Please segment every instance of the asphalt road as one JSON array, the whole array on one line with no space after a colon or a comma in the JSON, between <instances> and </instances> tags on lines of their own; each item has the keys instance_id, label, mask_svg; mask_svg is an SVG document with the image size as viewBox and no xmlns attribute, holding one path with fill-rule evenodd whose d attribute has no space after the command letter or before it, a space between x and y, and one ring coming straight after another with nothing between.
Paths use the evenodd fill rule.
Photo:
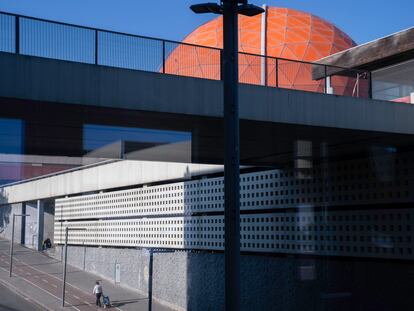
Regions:
<instances>
[{"instance_id":1,"label":"asphalt road","mask_svg":"<svg viewBox=\"0 0 414 311\"><path fill-rule=\"evenodd\" d=\"M0 311L27 311L31 310L35 311L39 311L42 310L37 307L37 306L32 304L6 287L4 285L0 284Z\"/></svg>"}]
</instances>

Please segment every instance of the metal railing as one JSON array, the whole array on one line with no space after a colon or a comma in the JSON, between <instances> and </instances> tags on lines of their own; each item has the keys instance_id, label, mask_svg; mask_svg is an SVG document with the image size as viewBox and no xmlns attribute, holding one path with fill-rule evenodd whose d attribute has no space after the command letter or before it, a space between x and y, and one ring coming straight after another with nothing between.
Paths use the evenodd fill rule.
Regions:
<instances>
[{"instance_id":1,"label":"metal railing","mask_svg":"<svg viewBox=\"0 0 414 311\"><path fill-rule=\"evenodd\" d=\"M55 59L122 68L217 80L221 80L221 49L168 40L154 38L64 23L8 13L0 11L0 51ZM371 73L369 72L294 60L259 55L239 52L239 82L266 86L357 97L371 97Z\"/></svg>"}]
</instances>

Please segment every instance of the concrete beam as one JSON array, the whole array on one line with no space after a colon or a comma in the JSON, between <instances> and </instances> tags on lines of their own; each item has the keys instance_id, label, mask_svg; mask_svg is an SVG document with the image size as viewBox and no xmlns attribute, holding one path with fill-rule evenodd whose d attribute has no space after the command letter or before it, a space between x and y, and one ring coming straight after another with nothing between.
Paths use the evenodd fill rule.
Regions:
<instances>
[{"instance_id":1,"label":"concrete beam","mask_svg":"<svg viewBox=\"0 0 414 311\"><path fill-rule=\"evenodd\" d=\"M25 202L38 200L37 207L40 199L52 198L75 194L79 194L92 191L99 191L107 189L123 187L172 180L185 180L197 175L218 172L222 171L222 165L211 165L142 161L125 160L114 162L105 162L105 165L96 165L63 172L44 177L24 181L1 188L0 204L5 204L13 202ZM43 211L38 209L37 212L38 217L42 218ZM38 228L43 227L37 218ZM42 231L38 231L40 236Z\"/></svg>"},{"instance_id":2,"label":"concrete beam","mask_svg":"<svg viewBox=\"0 0 414 311\"><path fill-rule=\"evenodd\" d=\"M0 53L0 97L12 98L70 104L74 104L137 110L150 112L196 116L219 117L223 116L222 82L195 78L85 64L4 53ZM375 100L312 93L308 92L240 84L240 119L299 125L304 125L391 133L414 134L414 106Z\"/></svg>"}]
</instances>

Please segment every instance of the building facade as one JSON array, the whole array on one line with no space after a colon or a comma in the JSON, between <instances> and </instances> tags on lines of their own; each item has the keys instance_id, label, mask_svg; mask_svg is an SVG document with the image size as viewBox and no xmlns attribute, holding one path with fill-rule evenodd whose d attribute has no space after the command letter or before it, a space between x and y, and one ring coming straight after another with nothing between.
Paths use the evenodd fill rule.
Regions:
<instances>
[{"instance_id":1,"label":"building facade","mask_svg":"<svg viewBox=\"0 0 414 311\"><path fill-rule=\"evenodd\" d=\"M44 239L51 239L54 246L49 255L61 260L65 228L83 228L69 234L69 263L140 292L148 291L149 249L154 252L154 295L157 300L178 310L222 310L224 306L224 252L223 107L220 56L220 18L199 27L181 43L41 20L0 12L0 103L0 236L11 237L10 219L14 213L26 213L31 216L16 222L16 240L27 246L40 250ZM265 15L241 22L240 87L240 117L241 285L243 310L405 310L413 306L414 210L413 106L409 105L412 85L409 76L414 48L411 44L412 29L360 46L331 23L309 14L292 10L267 7Z\"/></svg>"}]
</instances>

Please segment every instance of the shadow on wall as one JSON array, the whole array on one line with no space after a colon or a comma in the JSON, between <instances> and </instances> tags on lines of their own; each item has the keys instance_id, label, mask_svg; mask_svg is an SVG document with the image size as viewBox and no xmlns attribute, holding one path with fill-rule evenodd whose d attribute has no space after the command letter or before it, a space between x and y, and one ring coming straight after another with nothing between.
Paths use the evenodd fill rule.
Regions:
<instances>
[{"instance_id":1,"label":"shadow on wall","mask_svg":"<svg viewBox=\"0 0 414 311\"><path fill-rule=\"evenodd\" d=\"M5 229L9 224L11 220L11 218L12 206L9 204L3 204L5 205L0 205L0 236L2 236ZM0 201L3 201L5 198L3 189L0 189Z\"/></svg>"},{"instance_id":2,"label":"shadow on wall","mask_svg":"<svg viewBox=\"0 0 414 311\"><path fill-rule=\"evenodd\" d=\"M55 208L54 203L55 205L55 201L53 199L51 200L45 200L44 203L44 231L43 236L45 241L48 237L51 241L53 245L54 243L54 224Z\"/></svg>"}]
</instances>

